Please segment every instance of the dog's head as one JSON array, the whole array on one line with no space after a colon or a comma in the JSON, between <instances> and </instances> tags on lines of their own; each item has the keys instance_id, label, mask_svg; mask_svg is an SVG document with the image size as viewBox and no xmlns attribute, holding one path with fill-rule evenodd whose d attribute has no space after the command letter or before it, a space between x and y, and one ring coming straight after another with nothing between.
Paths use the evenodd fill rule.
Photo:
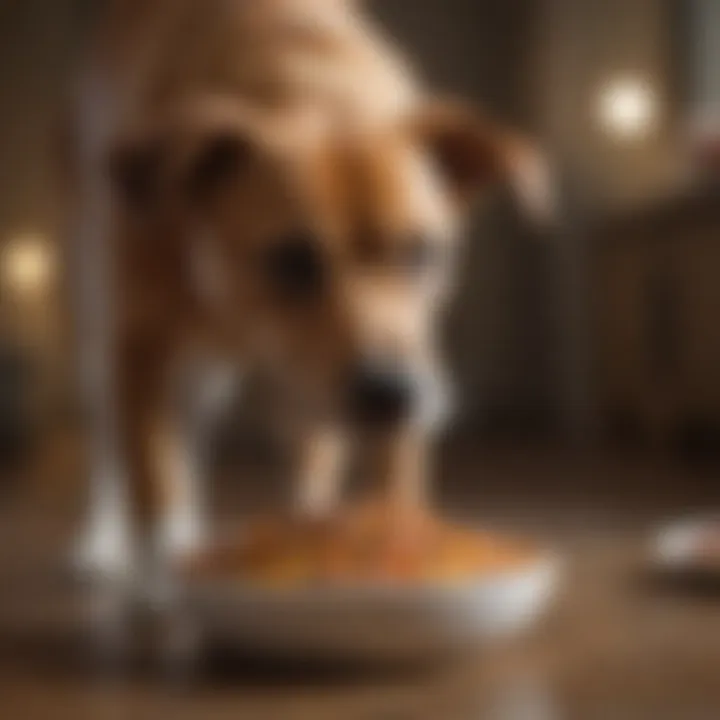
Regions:
<instances>
[{"instance_id":1,"label":"dog's head","mask_svg":"<svg viewBox=\"0 0 720 720\"><path fill-rule=\"evenodd\" d=\"M371 127L329 126L312 119L286 116L281 124L229 106L197 109L118 147L113 157L113 174L131 213L140 219L164 215L178 229L177 243L185 243L196 298L212 319L237 333L245 353L260 362L309 410L360 426L390 426L416 417L429 421L442 410L444 394L439 382L434 335L435 319L450 286L463 222L472 199L497 180L509 179L527 202L543 210L545 186L542 168L528 146L463 107L441 104L421 109L409 116Z\"/></svg>"}]
</instances>

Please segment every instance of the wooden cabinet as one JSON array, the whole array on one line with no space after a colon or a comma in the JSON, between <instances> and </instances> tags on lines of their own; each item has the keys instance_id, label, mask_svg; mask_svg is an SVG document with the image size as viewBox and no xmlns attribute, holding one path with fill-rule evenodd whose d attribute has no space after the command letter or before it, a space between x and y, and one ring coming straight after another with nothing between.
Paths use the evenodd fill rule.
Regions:
<instances>
[{"instance_id":1,"label":"wooden cabinet","mask_svg":"<svg viewBox=\"0 0 720 720\"><path fill-rule=\"evenodd\" d=\"M602 416L607 427L615 429L637 431L658 443L705 434L706 440L720 443L720 197L708 197L700 199L683 200L606 224L596 235L594 274L596 378Z\"/></svg>"}]
</instances>

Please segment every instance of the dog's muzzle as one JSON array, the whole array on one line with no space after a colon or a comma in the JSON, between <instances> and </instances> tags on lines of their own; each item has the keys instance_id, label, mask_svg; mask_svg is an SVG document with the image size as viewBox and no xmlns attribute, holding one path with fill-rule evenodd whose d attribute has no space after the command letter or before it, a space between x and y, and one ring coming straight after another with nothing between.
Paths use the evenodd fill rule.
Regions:
<instances>
[{"instance_id":1,"label":"dog's muzzle","mask_svg":"<svg viewBox=\"0 0 720 720\"><path fill-rule=\"evenodd\" d=\"M442 425L449 415L451 403L446 386L436 375L419 373L390 366L368 364L359 366L351 374L348 393L349 418L357 425L366 429L387 429L409 422L416 422L431 431Z\"/></svg>"},{"instance_id":2,"label":"dog's muzzle","mask_svg":"<svg viewBox=\"0 0 720 720\"><path fill-rule=\"evenodd\" d=\"M351 374L349 385L348 400L350 415L353 421L363 427L372 428L381 428L398 425L412 416L416 402L417 390L411 376L403 371L370 364L358 366Z\"/></svg>"}]
</instances>

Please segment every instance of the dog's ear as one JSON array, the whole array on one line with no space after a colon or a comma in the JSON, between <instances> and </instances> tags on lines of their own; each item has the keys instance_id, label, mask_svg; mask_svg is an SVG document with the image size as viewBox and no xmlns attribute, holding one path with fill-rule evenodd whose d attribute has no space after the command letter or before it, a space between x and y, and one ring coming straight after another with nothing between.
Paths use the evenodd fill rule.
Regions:
<instances>
[{"instance_id":1,"label":"dog's ear","mask_svg":"<svg viewBox=\"0 0 720 720\"><path fill-rule=\"evenodd\" d=\"M433 104L419 112L412 121L413 132L431 154L438 169L442 173L458 200L465 202L471 200L486 188L499 183L509 183L524 209L536 218L545 221L554 214L553 187L550 170L542 153L528 140L495 124L473 108L454 102L443 102Z\"/></svg>"},{"instance_id":2,"label":"dog's ear","mask_svg":"<svg viewBox=\"0 0 720 720\"><path fill-rule=\"evenodd\" d=\"M185 169L182 189L185 196L191 203L204 203L210 200L228 184L238 177L251 162L255 154L255 146L250 136L238 128L228 128L207 129L196 143Z\"/></svg>"},{"instance_id":3,"label":"dog's ear","mask_svg":"<svg viewBox=\"0 0 720 720\"><path fill-rule=\"evenodd\" d=\"M245 110L237 104L214 98L202 98L182 107L176 107L162 116L150 119L141 132L137 132L116 142L110 154L109 169L113 185L122 199L131 210L143 213L151 212L168 200L182 203L190 208L207 202L242 173L254 156L259 142L253 129L254 123Z\"/></svg>"},{"instance_id":4,"label":"dog's ear","mask_svg":"<svg viewBox=\"0 0 720 720\"><path fill-rule=\"evenodd\" d=\"M264 134L268 123L256 111L231 98L219 97L196 98L187 106L177 110L175 121L177 125L177 151L173 171L175 179L178 183L179 198L190 207L202 207L244 175L261 154L261 148L267 140Z\"/></svg>"}]
</instances>

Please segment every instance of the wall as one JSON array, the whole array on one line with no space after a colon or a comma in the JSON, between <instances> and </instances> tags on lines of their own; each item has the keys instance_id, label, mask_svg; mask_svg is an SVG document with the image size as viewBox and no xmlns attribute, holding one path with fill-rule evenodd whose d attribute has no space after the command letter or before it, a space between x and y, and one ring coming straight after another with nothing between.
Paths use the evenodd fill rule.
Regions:
<instances>
[{"instance_id":1,"label":"wall","mask_svg":"<svg viewBox=\"0 0 720 720\"><path fill-rule=\"evenodd\" d=\"M681 164L676 140L678 35L677 16L671 2L660 0L543 0L536 45L535 104L540 125L560 156L583 178L588 194L599 208L603 210L646 200L671 191L677 186ZM630 142L613 141L599 125L596 112L598 91L609 79L628 76L642 78L648 82L657 96L659 119L657 126L646 138Z\"/></svg>"},{"instance_id":2,"label":"wall","mask_svg":"<svg viewBox=\"0 0 720 720\"><path fill-rule=\"evenodd\" d=\"M712 110L717 121L717 114L720 107L720 4L715 0L685 0L686 27L693 40L692 46L688 50L687 67L689 76L687 80L690 86L688 95L694 109L698 111Z\"/></svg>"},{"instance_id":3,"label":"wall","mask_svg":"<svg viewBox=\"0 0 720 720\"><path fill-rule=\"evenodd\" d=\"M0 250L6 262L10 249L27 242L46 249L52 258L58 256L59 224L58 186L53 164L59 118L65 109L71 68L78 44L77 40L80 28L77 4L71 0L6 0L0 7ZM59 275L50 268L46 283L35 287L16 287L3 273L1 286L0 319L2 331L33 352L33 363L39 372L33 387L42 395L54 394L61 378L65 379L65 316L58 298Z\"/></svg>"}]
</instances>

